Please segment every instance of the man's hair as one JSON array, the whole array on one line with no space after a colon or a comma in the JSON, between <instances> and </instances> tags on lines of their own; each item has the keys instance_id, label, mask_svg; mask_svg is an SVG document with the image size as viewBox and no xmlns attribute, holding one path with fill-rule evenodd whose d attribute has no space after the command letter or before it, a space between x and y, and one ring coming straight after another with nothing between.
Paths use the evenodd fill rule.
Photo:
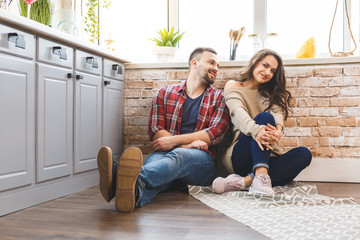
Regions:
<instances>
[{"instance_id":1,"label":"man's hair","mask_svg":"<svg viewBox=\"0 0 360 240\"><path fill-rule=\"evenodd\" d=\"M200 47L196 48L196 49L192 51L192 54L191 52L188 62L190 68L191 64L191 61L196 58L201 54L206 51L208 52L215 53L213 54L217 55L217 53L213 48L205 47Z\"/></svg>"}]
</instances>

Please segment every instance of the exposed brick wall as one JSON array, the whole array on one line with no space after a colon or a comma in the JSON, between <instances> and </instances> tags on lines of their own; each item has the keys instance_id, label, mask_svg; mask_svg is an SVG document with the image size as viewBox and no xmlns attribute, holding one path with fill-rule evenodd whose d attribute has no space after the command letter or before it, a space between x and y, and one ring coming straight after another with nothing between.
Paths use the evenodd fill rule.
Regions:
<instances>
[{"instance_id":1,"label":"exposed brick wall","mask_svg":"<svg viewBox=\"0 0 360 240\"><path fill-rule=\"evenodd\" d=\"M292 104L293 112L285 123L285 130L280 144L285 151L298 146L304 146L310 149L314 157L329 158L360 158L360 68L353 64L346 64L342 65L285 67L288 89L292 93L293 99ZM152 152L147 131L148 116L152 98L157 90L164 85L179 83L187 78L189 72L185 69L127 69L125 76L126 87L125 92L125 148L129 146L139 146L146 155ZM238 80L241 67L228 67L220 69L215 87L222 89L226 82L231 79Z\"/></svg>"}]
</instances>

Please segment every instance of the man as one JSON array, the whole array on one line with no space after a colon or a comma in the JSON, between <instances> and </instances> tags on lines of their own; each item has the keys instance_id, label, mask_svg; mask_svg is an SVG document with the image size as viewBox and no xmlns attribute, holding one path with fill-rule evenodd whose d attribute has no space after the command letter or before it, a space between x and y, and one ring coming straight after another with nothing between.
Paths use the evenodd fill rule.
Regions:
<instances>
[{"instance_id":1,"label":"man","mask_svg":"<svg viewBox=\"0 0 360 240\"><path fill-rule=\"evenodd\" d=\"M111 150L107 147L101 147L98 156L98 164L100 176L100 191L108 203L116 194L115 203L118 210L124 212L131 212L136 207L141 207L151 201L158 193L171 188L179 184L183 186L188 185L210 185L214 177L215 169L215 163L213 159L213 147L221 141L229 126L229 117L222 92L209 86L215 82L219 66L216 55L216 51L210 48L197 48L191 54L189 60L190 71L188 79L180 84L171 86L166 86L159 90L153 100L149 118L148 131L154 153L149 156L144 165L140 149L133 147L126 149L120 158L118 163L112 160Z\"/></svg>"}]
</instances>

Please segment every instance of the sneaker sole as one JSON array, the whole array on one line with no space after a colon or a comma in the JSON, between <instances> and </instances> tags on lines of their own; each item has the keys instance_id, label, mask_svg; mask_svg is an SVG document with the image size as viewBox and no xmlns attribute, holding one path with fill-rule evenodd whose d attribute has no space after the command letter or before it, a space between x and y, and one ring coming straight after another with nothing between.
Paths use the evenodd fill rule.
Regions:
<instances>
[{"instance_id":1,"label":"sneaker sole","mask_svg":"<svg viewBox=\"0 0 360 240\"><path fill-rule=\"evenodd\" d=\"M253 189L255 188L250 187L248 192L254 193L267 194L271 195L275 195L275 191L274 193L268 193L257 190Z\"/></svg>"},{"instance_id":2,"label":"sneaker sole","mask_svg":"<svg viewBox=\"0 0 360 240\"><path fill-rule=\"evenodd\" d=\"M141 170L143 164L143 160L142 153L140 149L134 147L130 147L124 151L119 160L116 177L116 197L115 201L116 207L119 211L124 212L130 212L134 210L135 206L135 188L136 182Z\"/></svg>"},{"instance_id":3,"label":"sneaker sole","mask_svg":"<svg viewBox=\"0 0 360 240\"><path fill-rule=\"evenodd\" d=\"M99 151L97 158L97 163L100 177L99 182L99 188L102 195L104 199L108 202L112 201L111 200L114 196L115 195L112 187L112 152L110 148L106 147L102 147Z\"/></svg>"}]
</instances>

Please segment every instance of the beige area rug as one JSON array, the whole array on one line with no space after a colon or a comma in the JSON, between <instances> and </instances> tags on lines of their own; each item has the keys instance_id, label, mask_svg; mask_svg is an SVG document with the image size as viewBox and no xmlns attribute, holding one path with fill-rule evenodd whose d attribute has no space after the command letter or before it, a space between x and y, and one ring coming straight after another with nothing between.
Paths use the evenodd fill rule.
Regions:
<instances>
[{"instance_id":1,"label":"beige area rug","mask_svg":"<svg viewBox=\"0 0 360 240\"><path fill-rule=\"evenodd\" d=\"M289 185L282 187L275 187L276 194L273 196L243 191L220 194L214 194L209 187L189 186L189 191L191 195L209 206L255 230L272 239L284 239L288 240L297 239L329 239L333 240L338 239L360 239L360 205L356 203L353 198L333 198L317 194L317 189L315 185L306 185L298 182L294 182Z\"/></svg>"}]
</instances>

